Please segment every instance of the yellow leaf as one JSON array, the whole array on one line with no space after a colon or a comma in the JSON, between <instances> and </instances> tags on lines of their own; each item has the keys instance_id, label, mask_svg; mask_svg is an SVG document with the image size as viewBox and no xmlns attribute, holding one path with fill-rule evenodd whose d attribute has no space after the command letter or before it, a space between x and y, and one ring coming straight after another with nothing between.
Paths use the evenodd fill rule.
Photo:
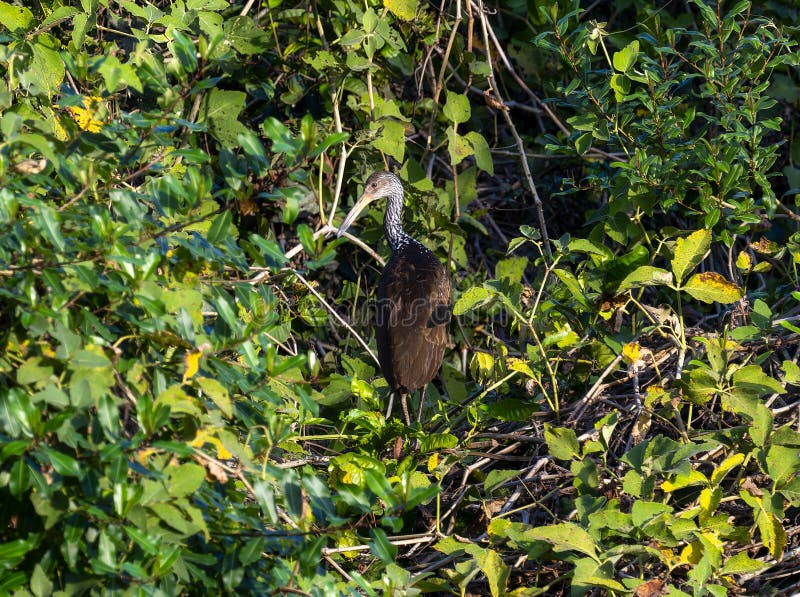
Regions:
<instances>
[{"instance_id":1,"label":"yellow leaf","mask_svg":"<svg viewBox=\"0 0 800 597\"><path fill-rule=\"evenodd\" d=\"M338 540L338 547L341 548L353 547L361 545L362 541L358 537L353 531L347 530L342 533ZM361 550L351 550L340 552L346 559L353 559L359 556Z\"/></svg>"},{"instance_id":2,"label":"yellow leaf","mask_svg":"<svg viewBox=\"0 0 800 597\"><path fill-rule=\"evenodd\" d=\"M694 565L698 563L702 557L703 549L701 542L699 540L695 540L684 548L681 552L679 558L682 563Z\"/></svg>"},{"instance_id":3,"label":"yellow leaf","mask_svg":"<svg viewBox=\"0 0 800 597\"><path fill-rule=\"evenodd\" d=\"M202 356L202 351L188 352L184 357L185 371L183 376L182 383L186 383L190 379L196 375L199 370L200 357Z\"/></svg>"},{"instance_id":4,"label":"yellow leaf","mask_svg":"<svg viewBox=\"0 0 800 597\"><path fill-rule=\"evenodd\" d=\"M522 373L531 378L536 378L533 372L527 363L523 359L517 358L509 358L507 361L507 365L510 370L515 371Z\"/></svg>"},{"instance_id":5,"label":"yellow leaf","mask_svg":"<svg viewBox=\"0 0 800 597\"><path fill-rule=\"evenodd\" d=\"M429 472L433 473L438 466L439 462L439 454L435 452L428 458L427 468Z\"/></svg>"},{"instance_id":6,"label":"yellow leaf","mask_svg":"<svg viewBox=\"0 0 800 597\"><path fill-rule=\"evenodd\" d=\"M216 458L222 460L227 460L232 458L232 453L224 447L222 443L216 435L217 428L210 428L206 429L199 429L196 433L195 439L191 441L189 445L196 448L201 448L206 444L212 444L216 449Z\"/></svg>"},{"instance_id":7,"label":"yellow leaf","mask_svg":"<svg viewBox=\"0 0 800 597\"><path fill-rule=\"evenodd\" d=\"M494 370L494 358L491 354L484 352L475 352L470 368L474 377L483 382L488 381L492 377Z\"/></svg>"},{"instance_id":8,"label":"yellow leaf","mask_svg":"<svg viewBox=\"0 0 800 597\"><path fill-rule=\"evenodd\" d=\"M93 117L97 110L98 104L102 101L102 97L92 96L84 96L82 99L83 107L71 106L67 108L81 130L86 130L92 132L98 132L104 125L103 121L98 120Z\"/></svg>"},{"instance_id":9,"label":"yellow leaf","mask_svg":"<svg viewBox=\"0 0 800 597\"><path fill-rule=\"evenodd\" d=\"M713 485L717 485L731 469L737 466L743 462L745 458L745 455L741 453L736 453L726 458L712 473L711 478L711 482Z\"/></svg>"},{"instance_id":10,"label":"yellow leaf","mask_svg":"<svg viewBox=\"0 0 800 597\"><path fill-rule=\"evenodd\" d=\"M748 252L744 251L740 251L737 257L736 262L736 267L740 270L744 272L748 272L752 270L753 264L752 257Z\"/></svg>"},{"instance_id":11,"label":"yellow leaf","mask_svg":"<svg viewBox=\"0 0 800 597\"><path fill-rule=\"evenodd\" d=\"M634 364L641 359L641 355L640 346L638 342L631 342L624 345L622 350L622 354L626 362L630 365Z\"/></svg>"},{"instance_id":12,"label":"yellow leaf","mask_svg":"<svg viewBox=\"0 0 800 597\"><path fill-rule=\"evenodd\" d=\"M722 492L720 488L713 488L707 487L702 490L698 500L699 504L704 511L709 514L715 510L721 500Z\"/></svg>"}]
</instances>

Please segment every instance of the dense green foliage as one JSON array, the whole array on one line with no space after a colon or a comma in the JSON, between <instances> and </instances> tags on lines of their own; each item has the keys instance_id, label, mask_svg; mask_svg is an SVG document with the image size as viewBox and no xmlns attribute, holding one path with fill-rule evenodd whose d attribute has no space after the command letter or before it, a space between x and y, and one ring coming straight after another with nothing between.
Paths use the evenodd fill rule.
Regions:
<instances>
[{"instance_id":1,"label":"dense green foliage","mask_svg":"<svg viewBox=\"0 0 800 597\"><path fill-rule=\"evenodd\" d=\"M583 3L561 0L496 3L388 1L66 0L0 1L0 277L0 594L348 594L581 594L694 595L789 591L784 572L797 568L800 509L798 406L800 207L798 31L779 24L798 19L789 2ZM406 227L450 266L455 292L453 343L412 427L385 413L389 395L370 348L377 261L366 245L385 255L380 204L360 219L357 237L337 239L334 228L369 172L390 167L407 183Z\"/></svg>"}]
</instances>

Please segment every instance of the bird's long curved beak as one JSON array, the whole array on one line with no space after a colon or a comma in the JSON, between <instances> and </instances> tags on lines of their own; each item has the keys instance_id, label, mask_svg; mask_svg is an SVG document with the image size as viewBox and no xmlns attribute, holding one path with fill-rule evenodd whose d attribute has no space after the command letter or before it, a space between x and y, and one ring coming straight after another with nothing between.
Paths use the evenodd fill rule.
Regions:
<instances>
[{"instance_id":1,"label":"bird's long curved beak","mask_svg":"<svg viewBox=\"0 0 800 597\"><path fill-rule=\"evenodd\" d=\"M375 199L370 193L364 192L349 212L340 226L337 233L337 237L341 237L353 223L364 208Z\"/></svg>"}]
</instances>

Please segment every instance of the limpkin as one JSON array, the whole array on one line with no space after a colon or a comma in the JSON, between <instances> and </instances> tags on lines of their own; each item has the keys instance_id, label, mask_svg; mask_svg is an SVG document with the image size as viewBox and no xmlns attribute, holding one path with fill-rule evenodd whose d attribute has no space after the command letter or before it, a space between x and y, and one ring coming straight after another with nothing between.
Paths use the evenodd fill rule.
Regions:
<instances>
[{"instance_id":1,"label":"limpkin","mask_svg":"<svg viewBox=\"0 0 800 597\"><path fill-rule=\"evenodd\" d=\"M425 387L439 371L448 338L447 326L451 315L451 285L447 270L431 251L404 231L401 219L404 202L404 191L400 179L391 172L375 172L367 179L363 193L339 227L338 236L342 235L366 206L373 201L384 197L388 199L384 220L384 229L391 251L391 256L382 273L377 290L376 319L376 338L380 368L392 391L400 395L406 423L411 425L406 396L418 389L424 390L419 402L421 411Z\"/></svg>"}]
</instances>

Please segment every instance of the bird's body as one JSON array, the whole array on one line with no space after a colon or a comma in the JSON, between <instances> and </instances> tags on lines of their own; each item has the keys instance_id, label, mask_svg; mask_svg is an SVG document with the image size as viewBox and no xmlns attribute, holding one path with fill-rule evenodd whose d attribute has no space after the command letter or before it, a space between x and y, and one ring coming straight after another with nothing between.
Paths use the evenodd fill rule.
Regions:
<instances>
[{"instance_id":1,"label":"bird's body","mask_svg":"<svg viewBox=\"0 0 800 597\"><path fill-rule=\"evenodd\" d=\"M450 319L451 283L446 269L431 251L404 232L401 221L403 202L403 189L400 180L393 174L386 172L376 172L367 179L364 192L339 229L340 236L368 203L383 196L388 198L384 227L392 254L381 276L377 293L376 330L379 363L383 374L392 389L401 395L406 418L409 422L405 395L425 386L438 373L448 339L447 325Z\"/></svg>"}]
</instances>

